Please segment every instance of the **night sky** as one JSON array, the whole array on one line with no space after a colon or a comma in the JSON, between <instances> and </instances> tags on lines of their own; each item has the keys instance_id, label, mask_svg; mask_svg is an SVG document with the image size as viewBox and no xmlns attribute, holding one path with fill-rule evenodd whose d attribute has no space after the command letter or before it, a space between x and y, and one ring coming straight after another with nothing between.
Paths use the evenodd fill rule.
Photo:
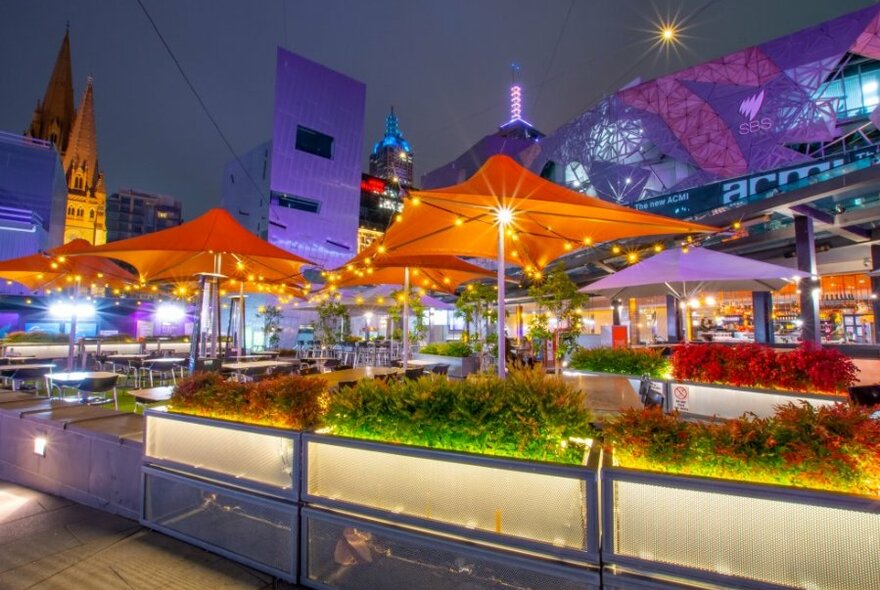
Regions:
<instances>
[{"instance_id":1,"label":"night sky","mask_svg":"<svg viewBox=\"0 0 880 590\"><path fill-rule=\"evenodd\" d=\"M650 79L791 32L874 3L869 0L563 0L323 0L311 2L287 0L143 0L158 26L235 150L240 154L271 137L275 49L279 45L367 83L364 161L373 142L380 138L388 106L394 104L403 132L414 148L417 177L457 156L507 119L507 89L511 82L510 63L519 63L525 96L524 117L547 134L634 78ZM21 133L29 124L35 103L43 95L68 20L71 28L75 101L78 105L88 73L94 76L100 162L106 176L108 193L124 187L174 195L182 200L188 220L219 203L222 167L232 156L186 85L135 0L3 0L0 9L0 130ZM658 22L671 19L682 23L682 47L671 52L654 47Z\"/></svg>"}]
</instances>

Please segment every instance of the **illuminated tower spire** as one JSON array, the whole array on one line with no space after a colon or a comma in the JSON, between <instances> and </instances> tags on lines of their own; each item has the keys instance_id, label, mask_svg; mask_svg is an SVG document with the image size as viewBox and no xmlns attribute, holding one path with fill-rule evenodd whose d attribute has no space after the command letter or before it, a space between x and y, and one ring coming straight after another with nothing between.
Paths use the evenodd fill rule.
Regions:
<instances>
[{"instance_id":1,"label":"illuminated tower spire","mask_svg":"<svg viewBox=\"0 0 880 590\"><path fill-rule=\"evenodd\" d=\"M510 88L510 117L509 121L513 121L522 120L522 89L517 79L520 67L516 64L511 64L512 84Z\"/></svg>"}]
</instances>

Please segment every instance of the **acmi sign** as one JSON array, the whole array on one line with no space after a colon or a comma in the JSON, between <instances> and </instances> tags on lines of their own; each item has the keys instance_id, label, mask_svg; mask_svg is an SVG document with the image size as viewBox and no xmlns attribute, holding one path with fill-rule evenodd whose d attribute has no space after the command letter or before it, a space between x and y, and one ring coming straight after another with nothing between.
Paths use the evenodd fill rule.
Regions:
<instances>
[{"instance_id":1,"label":"acmi sign","mask_svg":"<svg viewBox=\"0 0 880 590\"><path fill-rule=\"evenodd\" d=\"M769 196L774 189L784 189L787 185L855 161L876 156L879 150L876 145L839 156L772 171L715 183L680 192L644 199L630 205L639 210L679 217L689 217L705 213L717 208L746 200L757 195Z\"/></svg>"},{"instance_id":2,"label":"acmi sign","mask_svg":"<svg viewBox=\"0 0 880 590\"><path fill-rule=\"evenodd\" d=\"M768 130L772 127L772 120L767 117L757 118L758 114L763 104L765 96L765 91L761 90L760 92L752 96L745 98L740 104L739 109L739 113L749 121L739 124L739 134L746 135Z\"/></svg>"}]
</instances>

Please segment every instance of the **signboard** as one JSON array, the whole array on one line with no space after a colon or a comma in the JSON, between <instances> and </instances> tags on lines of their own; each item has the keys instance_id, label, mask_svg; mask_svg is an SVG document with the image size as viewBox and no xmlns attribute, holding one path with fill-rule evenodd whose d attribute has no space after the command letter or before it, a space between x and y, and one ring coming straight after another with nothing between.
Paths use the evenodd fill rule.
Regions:
<instances>
[{"instance_id":1,"label":"signboard","mask_svg":"<svg viewBox=\"0 0 880 590\"><path fill-rule=\"evenodd\" d=\"M611 326L611 343L613 348L626 348L629 342L628 335L628 326Z\"/></svg>"},{"instance_id":2,"label":"signboard","mask_svg":"<svg viewBox=\"0 0 880 590\"><path fill-rule=\"evenodd\" d=\"M689 400L689 388L685 385L678 384L672 387L672 394L673 410L684 412L688 412L690 407Z\"/></svg>"},{"instance_id":3,"label":"signboard","mask_svg":"<svg viewBox=\"0 0 880 590\"><path fill-rule=\"evenodd\" d=\"M880 150L880 146L871 146L866 148L823 160L816 160L789 167L715 183L660 196L645 199L631 204L635 209L652 213L681 218L689 217L740 201L747 200L755 196L859 160L877 155Z\"/></svg>"}]
</instances>

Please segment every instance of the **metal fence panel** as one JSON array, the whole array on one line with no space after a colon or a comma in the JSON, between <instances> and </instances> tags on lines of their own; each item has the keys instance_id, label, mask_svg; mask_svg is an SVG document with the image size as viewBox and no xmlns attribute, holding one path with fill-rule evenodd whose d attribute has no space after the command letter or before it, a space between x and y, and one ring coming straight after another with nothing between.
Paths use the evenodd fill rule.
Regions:
<instances>
[{"instance_id":1,"label":"metal fence panel","mask_svg":"<svg viewBox=\"0 0 880 590\"><path fill-rule=\"evenodd\" d=\"M489 550L424 534L418 534L352 517L302 508L302 583L310 587L331 590L409 590L427 588L434 590L507 590L513 588L520 590L599 590L599 576L597 571L523 558L506 552Z\"/></svg>"},{"instance_id":2,"label":"metal fence panel","mask_svg":"<svg viewBox=\"0 0 880 590\"><path fill-rule=\"evenodd\" d=\"M297 570L298 507L292 504L261 498L197 480L144 467L144 510L142 523L149 527L285 579L295 581Z\"/></svg>"}]
</instances>

